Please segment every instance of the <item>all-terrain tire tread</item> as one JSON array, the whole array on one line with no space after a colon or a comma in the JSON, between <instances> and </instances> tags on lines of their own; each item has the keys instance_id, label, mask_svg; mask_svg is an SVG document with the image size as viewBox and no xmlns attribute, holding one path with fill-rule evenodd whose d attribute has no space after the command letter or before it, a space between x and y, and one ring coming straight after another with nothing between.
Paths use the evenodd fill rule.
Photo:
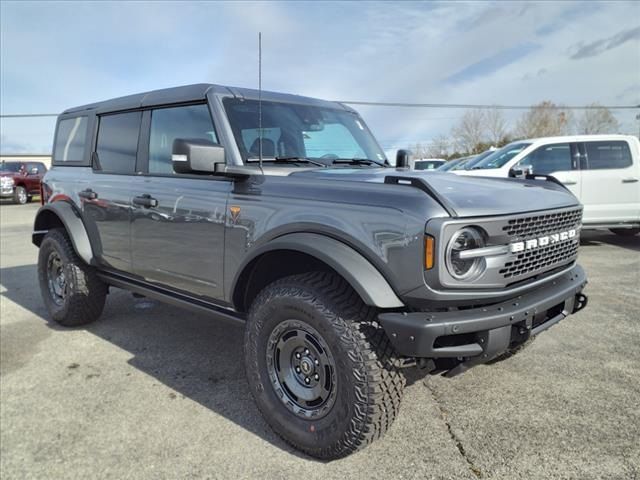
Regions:
<instances>
[{"instance_id":1,"label":"all-terrain tire tread","mask_svg":"<svg viewBox=\"0 0 640 480\"><path fill-rule=\"evenodd\" d=\"M66 302L63 308L54 310L49 309L54 320L61 325L71 327L91 323L99 318L103 310L107 292L107 286L99 279L94 268L86 264L76 253L66 232L61 229L52 229L47 234L40 247L40 255L46 255L46 246L45 242L54 242L61 256L65 259L65 275L68 287ZM38 272L44 296L48 295L45 282L46 276L46 259L40 259L38 265ZM45 300L45 304L52 301Z\"/></svg>"},{"instance_id":2,"label":"all-terrain tire tread","mask_svg":"<svg viewBox=\"0 0 640 480\"><path fill-rule=\"evenodd\" d=\"M338 442L322 449L310 449L295 444L283 437L285 441L294 447L316 457L333 459L343 457L363 448L383 435L389 428L398 414L405 385L405 378L395 366L395 352L383 330L376 320L376 310L364 304L359 296L344 279L330 272L310 272L280 279L267 287L257 296L251 307L249 317L276 297L293 296L304 299L312 304L333 326L354 365L360 366L353 371L354 386L356 397L355 413L347 430Z\"/></svg>"}]
</instances>

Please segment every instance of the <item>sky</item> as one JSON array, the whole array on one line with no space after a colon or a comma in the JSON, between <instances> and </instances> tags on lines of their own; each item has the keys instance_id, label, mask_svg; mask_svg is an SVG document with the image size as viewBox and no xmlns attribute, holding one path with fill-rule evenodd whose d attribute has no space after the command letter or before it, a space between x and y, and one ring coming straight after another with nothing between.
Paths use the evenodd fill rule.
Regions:
<instances>
[{"instance_id":1,"label":"sky","mask_svg":"<svg viewBox=\"0 0 640 480\"><path fill-rule=\"evenodd\" d=\"M388 102L500 104L531 105L546 100L567 105L583 105L595 102L607 105L640 105L640 2L588 1L561 2L325 2L82 2L17 2L2 0L0 7L0 114L57 113L67 108L119 96L173 86L205 82L256 88L258 77L257 33L263 33L263 89L329 99ZM386 151L447 135L465 111L452 109L417 109L356 106ZM55 118L2 119L0 125L0 153L50 153ZM621 124L621 132L638 134L640 109L614 112ZM509 112L506 119L513 125L520 112Z\"/></svg>"}]
</instances>

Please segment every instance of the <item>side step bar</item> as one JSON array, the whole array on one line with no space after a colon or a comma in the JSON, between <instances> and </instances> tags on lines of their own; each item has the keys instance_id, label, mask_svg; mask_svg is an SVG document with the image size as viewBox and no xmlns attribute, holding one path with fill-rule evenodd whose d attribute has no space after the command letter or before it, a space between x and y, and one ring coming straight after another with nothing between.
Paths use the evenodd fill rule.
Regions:
<instances>
[{"instance_id":1,"label":"side step bar","mask_svg":"<svg viewBox=\"0 0 640 480\"><path fill-rule=\"evenodd\" d=\"M246 321L245 317L231 309L223 307L207 301L184 294L172 291L153 285L148 284L126 277L112 273L101 271L97 273L100 279L109 285L127 290L140 295L173 305L191 310L200 313L204 313L229 322L239 325L243 325Z\"/></svg>"}]
</instances>

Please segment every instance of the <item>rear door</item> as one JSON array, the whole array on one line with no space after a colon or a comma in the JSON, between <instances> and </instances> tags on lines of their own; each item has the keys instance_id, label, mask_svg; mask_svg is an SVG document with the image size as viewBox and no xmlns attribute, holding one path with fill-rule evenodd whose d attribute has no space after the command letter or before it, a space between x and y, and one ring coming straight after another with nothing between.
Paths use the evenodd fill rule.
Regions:
<instances>
[{"instance_id":1,"label":"rear door","mask_svg":"<svg viewBox=\"0 0 640 480\"><path fill-rule=\"evenodd\" d=\"M581 171L582 191L581 200L585 207L583 220L585 224L607 224L623 222L636 222L640 220L640 167L638 161L634 162L629 144L626 140L584 141L580 146L583 167Z\"/></svg>"},{"instance_id":2,"label":"rear door","mask_svg":"<svg viewBox=\"0 0 640 480\"><path fill-rule=\"evenodd\" d=\"M208 298L221 299L223 295L223 271L225 220L226 205L233 181L224 177L209 175L187 175L174 173L171 161L172 145L175 138L192 139L206 139L218 144L218 139L207 104L192 104L153 109L145 112L144 121L144 145L146 162L144 182L138 188L133 198L132 213L132 247L134 272L148 281Z\"/></svg>"},{"instance_id":3,"label":"rear door","mask_svg":"<svg viewBox=\"0 0 640 480\"><path fill-rule=\"evenodd\" d=\"M103 266L126 272L131 272L130 225L130 204L133 193L136 189L135 185L143 179L136 174L137 154L142 111L103 115L99 117L97 136L92 165L93 173L90 182L78 184L80 201L85 224L91 237L95 255Z\"/></svg>"}]
</instances>

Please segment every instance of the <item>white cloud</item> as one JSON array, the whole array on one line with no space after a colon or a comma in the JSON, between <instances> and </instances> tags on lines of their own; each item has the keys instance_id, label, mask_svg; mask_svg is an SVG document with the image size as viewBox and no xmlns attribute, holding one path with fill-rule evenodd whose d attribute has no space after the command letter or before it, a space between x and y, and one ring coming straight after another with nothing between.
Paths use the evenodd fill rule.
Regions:
<instances>
[{"instance_id":1,"label":"white cloud","mask_svg":"<svg viewBox=\"0 0 640 480\"><path fill-rule=\"evenodd\" d=\"M328 2L208 2L34 3L3 3L0 19L1 48L0 99L2 113L58 111L68 107L135 92L202 81L251 87L257 86L257 31L263 31L263 82L264 88L332 99L415 102L530 104L546 99L565 104L640 102L640 44L635 38L594 56L571 61L576 44L588 45L637 26L640 4L631 2L579 3L548 2L532 3L502 2L498 3ZM462 111L442 110L358 108L384 145L401 145L448 132ZM472 65L523 43L535 45L537 49L511 63L463 82L449 83L446 79ZM31 143L34 148L50 148L51 131L49 125L8 121L2 123L3 143ZM636 131L635 112L619 113L625 130Z\"/></svg>"}]
</instances>

